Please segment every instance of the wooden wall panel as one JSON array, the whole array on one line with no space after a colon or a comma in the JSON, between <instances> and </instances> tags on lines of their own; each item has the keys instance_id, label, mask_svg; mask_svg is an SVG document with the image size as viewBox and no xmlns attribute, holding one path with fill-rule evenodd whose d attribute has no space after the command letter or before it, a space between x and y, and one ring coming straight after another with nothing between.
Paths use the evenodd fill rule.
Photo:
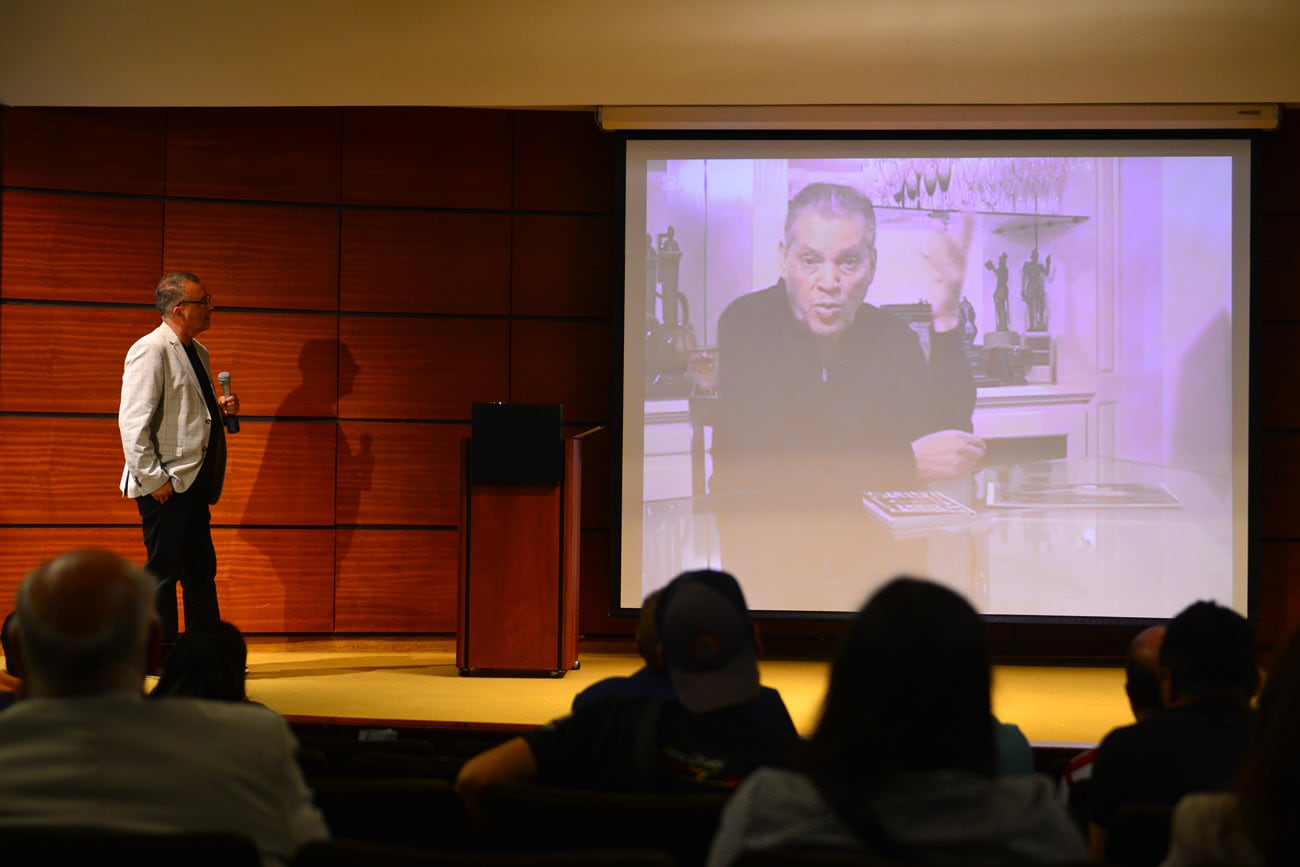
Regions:
<instances>
[{"instance_id":1,"label":"wooden wall panel","mask_svg":"<svg viewBox=\"0 0 1300 867\"><path fill-rule=\"evenodd\" d=\"M118 489L124 461L116 418L22 417L0 417L0 524L63 524L138 523L139 515L132 501L123 497Z\"/></svg>"},{"instance_id":2,"label":"wooden wall panel","mask_svg":"<svg viewBox=\"0 0 1300 867\"><path fill-rule=\"evenodd\" d=\"M335 522L336 452L334 422L297 422L280 419L269 421L255 419L242 422L239 434L227 435L228 463L225 485L220 502L213 507L214 523L250 526L333 526Z\"/></svg>"},{"instance_id":3,"label":"wooden wall panel","mask_svg":"<svg viewBox=\"0 0 1300 867\"><path fill-rule=\"evenodd\" d=\"M2 108L4 132L0 148L0 177L4 186L157 196L163 193L163 157L165 145L165 110L159 108L137 109L65 108L12 108Z\"/></svg>"},{"instance_id":4,"label":"wooden wall panel","mask_svg":"<svg viewBox=\"0 0 1300 867\"><path fill-rule=\"evenodd\" d=\"M338 444L337 523L344 526L354 525L455 526L459 521L460 441L469 435L469 425L345 421L338 424Z\"/></svg>"},{"instance_id":5,"label":"wooden wall panel","mask_svg":"<svg viewBox=\"0 0 1300 867\"><path fill-rule=\"evenodd\" d=\"M1256 576L1259 621L1256 640L1263 645L1277 646L1285 639L1291 628L1300 623L1300 585L1293 576L1300 575L1300 541L1292 540L1266 540L1259 543Z\"/></svg>"},{"instance_id":6,"label":"wooden wall panel","mask_svg":"<svg viewBox=\"0 0 1300 867\"><path fill-rule=\"evenodd\" d=\"M0 297L45 300L141 303L152 304L152 291L161 274L163 206L159 201L8 191L0 199L0 274Z\"/></svg>"},{"instance_id":7,"label":"wooden wall panel","mask_svg":"<svg viewBox=\"0 0 1300 867\"><path fill-rule=\"evenodd\" d=\"M1265 320L1281 319L1300 320L1300 242L1300 213L1295 214L1266 216L1257 221L1255 230L1258 272L1252 278L1257 289L1255 297L1260 317Z\"/></svg>"},{"instance_id":8,"label":"wooden wall panel","mask_svg":"<svg viewBox=\"0 0 1300 867\"><path fill-rule=\"evenodd\" d=\"M1254 378L1261 387L1255 388L1253 394L1258 406L1257 418L1263 427L1300 428L1300 401L1297 401L1293 385L1300 376L1300 352L1295 351L1300 345L1300 323L1293 322L1279 323L1266 323L1256 328L1254 338L1258 349L1255 355L1255 363L1259 365Z\"/></svg>"},{"instance_id":9,"label":"wooden wall panel","mask_svg":"<svg viewBox=\"0 0 1300 867\"><path fill-rule=\"evenodd\" d=\"M517 321L512 323L510 400L522 403L562 403L565 421L598 423L610 421L614 409L614 378L618 368L614 361L613 330L610 323L583 321Z\"/></svg>"},{"instance_id":10,"label":"wooden wall panel","mask_svg":"<svg viewBox=\"0 0 1300 867\"><path fill-rule=\"evenodd\" d=\"M517 111L515 115L514 204L515 209L609 213L617 201L619 154L617 136L601 131L592 112Z\"/></svg>"},{"instance_id":11,"label":"wooden wall panel","mask_svg":"<svg viewBox=\"0 0 1300 867\"><path fill-rule=\"evenodd\" d=\"M1294 458L1300 448L1300 434L1289 431L1265 431L1255 437L1252 445L1255 464L1254 481L1256 485L1255 507L1251 515L1252 528L1259 539L1300 539L1300 511L1294 506L1294 492L1300 488L1300 462Z\"/></svg>"},{"instance_id":12,"label":"wooden wall panel","mask_svg":"<svg viewBox=\"0 0 1300 867\"><path fill-rule=\"evenodd\" d=\"M140 527L71 527L49 528L9 527L0 526L0 617L13 610L18 586L27 573L39 565L72 549L89 546L104 548L137 565L144 565L145 551Z\"/></svg>"},{"instance_id":13,"label":"wooden wall panel","mask_svg":"<svg viewBox=\"0 0 1300 867\"><path fill-rule=\"evenodd\" d=\"M417 530L338 530L339 546L335 625L336 632L369 633L456 632L457 578L459 539L456 531Z\"/></svg>"},{"instance_id":14,"label":"wooden wall panel","mask_svg":"<svg viewBox=\"0 0 1300 867\"><path fill-rule=\"evenodd\" d=\"M348 204L474 209L504 209L510 207L511 147L512 112L453 108L347 108L343 110L342 202Z\"/></svg>"},{"instance_id":15,"label":"wooden wall panel","mask_svg":"<svg viewBox=\"0 0 1300 867\"><path fill-rule=\"evenodd\" d=\"M1260 167L1258 175L1266 181L1256 185L1259 212L1265 214L1300 213L1300 169L1297 165L1297 158L1300 153L1300 110L1292 108L1283 113L1278 129L1259 136L1256 140L1257 146L1252 157Z\"/></svg>"},{"instance_id":16,"label":"wooden wall panel","mask_svg":"<svg viewBox=\"0 0 1300 867\"><path fill-rule=\"evenodd\" d=\"M251 528L217 528L212 532L218 559L217 585L222 616L247 633L328 633L333 630L334 548L334 529L286 530Z\"/></svg>"},{"instance_id":17,"label":"wooden wall panel","mask_svg":"<svg viewBox=\"0 0 1300 867\"><path fill-rule=\"evenodd\" d=\"M616 243L616 230L613 218L519 215L512 220L514 228L511 260L512 312L516 315L608 316L622 307L617 303L622 291L622 250Z\"/></svg>"},{"instance_id":18,"label":"wooden wall panel","mask_svg":"<svg viewBox=\"0 0 1300 867\"><path fill-rule=\"evenodd\" d=\"M511 219L503 214L451 214L404 211L345 210L342 214L342 239L339 251L341 273L339 306L341 310L401 314L505 314L509 312L511 261Z\"/></svg>"},{"instance_id":19,"label":"wooden wall panel","mask_svg":"<svg viewBox=\"0 0 1300 867\"><path fill-rule=\"evenodd\" d=\"M339 214L333 209L180 201L171 201L166 204L164 230L164 270L194 272L220 304L227 306L331 311L338 310Z\"/></svg>"},{"instance_id":20,"label":"wooden wall panel","mask_svg":"<svg viewBox=\"0 0 1300 867\"><path fill-rule=\"evenodd\" d=\"M340 109L334 108L185 108L169 110L166 155L166 195L181 197L204 197L276 202L331 203L339 202L340 132Z\"/></svg>"},{"instance_id":21,"label":"wooden wall panel","mask_svg":"<svg viewBox=\"0 0 1300 867\"><path fill-rule=\"evenodd\" d=\"M157 313L150 309L90 309L40 305L5 305L0 321L0 412L27 412L118 413L123 360L132 343L159 323Z\"/></svg>"},{"instance_id":22,"label":"wooden wall panel","mask_svg":"<svg viewBox=\"0 0 1300 867\"><path fill-rule=\"evenodd\" d=\"M612 564L611 555L612 535L603 531L583 531L581 541L581 567L579 605L579 630L585 634L634 634L636 625L636 617L611 617L610 581Z\"/></svg>"},{"instance_id":23,"label":"wooden wall panel","mask_svg":"<svg viewBox=\"0 0 1300 867\"><path fill-rule=\"evenodd\" d=\"M346 384L339 366L350 357L338 341L338 322L336 316L305 313L259 313L224 311L218 306L213 315L211 329L198 338L208 348L214 377L223 370L232 373L232 389L240 398L242 416L306 417L334 417L339 390ZM354 376L354 367L347 360L347 377Z\"/></svg>"},{"instance_id":24,"label":"wooden wall panel","mask_svg":"<svg viewBox=\"0 0 1300 867\"><path fill-rule=\"evenodd\" d=\"M339 324L341 340L350 350L359 369L352 394L340 397L340 418L363 419L468 419L472 402L507 401L508 323L503 320L404 319L385 317L341 317Z\"/></svg>"}]
</instances>

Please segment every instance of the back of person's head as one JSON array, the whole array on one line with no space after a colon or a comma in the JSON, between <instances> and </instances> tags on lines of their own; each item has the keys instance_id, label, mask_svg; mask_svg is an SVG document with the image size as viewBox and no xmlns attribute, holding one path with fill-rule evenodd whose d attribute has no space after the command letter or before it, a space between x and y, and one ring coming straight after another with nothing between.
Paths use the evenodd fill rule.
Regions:
<instances>
[{"instance_id":1,"label":"back of person's head","mask_svg":"<svg viewBox=\"0 0 1300 867\"><path fill-rule=\"evenodd\" d=\"M662 591L657 589L645 597L639 615L635 639L638 651L647 666L657 669L662 667L658 656L658 635L655 625L655 620L657 604Z\"/></svg>"},{"instance_id":2,"label":"back of person's head","mask_svg":"<svg viewBox=\"0 0 1300 867\"><path fill-rule=\"evenodd\" d=\"M5 671L12 675L16 675L13 665L13 655L11 649L11 627L16 618L16 612L10 612L4 619L2 627L0 627L0 652L2 652L5 658Z\"/></svg>"},{"instance_id":3,"label":"back of person's head","mask_svg":"<svg viewBox=\"0 0 1300 867\"><path fill-rule=\"evenodd\" d=\"M992 776L997 765L990 696L991 676L985 627L977 612L958 593L931 581L903 576L890 581L870 598L851 624L833 665L821 716L807 749L807 769L835 801L835 789L856 789L884 782L892 774L939 769L959 769Z\"/></svg>"},{"instance_id":4,"label":"back of person's head","mask_svg":"<svg viewBox=\"0 0 1300 867\"><path fill-rule=\"evenodd\" d=\"M78 548L37 567L22 580L17 596L16 647L27 694L34 698L93 695L122 690L142 691L144 675L157 657L162 633L155 610L156 582L146 571L109 552L98 548Z\"/></svg>"},{"instance_id":5,"label":"back of person's head","mask_svg":"<svg viewBox=\"0 0 1300 867\"><path fill-rule=\"evenodd\" d=\"M1150 626L1138 633L1130 643L1125 660L1126 683L1125 688L1135 719L1142 720L1160 711L1163 705L1162 698L1159 653L1165 631L1165 626Z\"/></svg>"},{"instance_id":6,"label":"back of person's head","mask_svg":"<svg viewBox=\"0 0 1300 867\"><path fill-rule=\"evenodd\" d=\"M655 606L654 621L665 665L679 703L692 713L707 713L754 699L760 691L756 644L745 598L737 580L729 573L712 570L684 572L663 588Z\"/></svg>"},{"instance_id":7,"label":"back of person's head","mask_svg":"<svg viewBox=\"0 0 1300 867\"><path fill-rule=\"evenodd\" d=\"M1209 601L1199 601L1187 607L1169 622L1160 648L1160 662L1166 677L1166 705L1219 697L1229 697L1245 703L1254 695L1259 683L1252 630L1245 618L1231 609Z\"/></svg>"},{"instance_id":8,"label":"back of person's head","mask_svg":"<svg viewBox=\"0 0 1300 867\"><path fill-rule=\"evenodd\" d=\"M1239 798L1237 813L1259 850L1268 857L1267 864L1300 864L1300 792L1295 783L1300 776L1300 632L1296 629L1285 643L1270 666L1258 702L1251 750L1235 786Z\"/></svg>"},{"instance_id":9,"label":"back of person's head","mask_svg":"<svg viewBox=\"0 0 1300 867\"><path fill-rule=\"evenodd\" d=\"M237 627L225 621L188 627L178 639L150 696L159 698L173 696L239 701L247 700L246 675L247 649L245 639Z\"/></svg>"}]
</instances>

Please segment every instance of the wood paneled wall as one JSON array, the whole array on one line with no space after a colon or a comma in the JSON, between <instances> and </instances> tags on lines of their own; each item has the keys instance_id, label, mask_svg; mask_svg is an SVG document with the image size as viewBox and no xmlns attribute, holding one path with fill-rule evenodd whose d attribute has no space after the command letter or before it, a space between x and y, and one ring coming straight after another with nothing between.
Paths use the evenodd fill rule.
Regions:
<instances>
[{"instance_id":1,"label":"wood paneled wall","mask_svg":"<svg viewBox=\"0 0 1300 867\"><path fill-rule=\"evenodd\" d=\"M222 501L213 509L223 615L250 633L452 633L455 628L460 443L475 401L560 402L572 430L614 423L616 309L620 286L615 147L586 113L409 109L3 109L0 128L0 599L11 599L18 579L31 565L76 544L101 544L140 562L144 554L135 507L116 491L122 460L115 423L123 355L133 340L157 325L152 286L167 271L194 271L217 301L211 330L203 336L217 370L230 370L243 408ZM611 445L597 436L585 442L581 629L593 633L628 633L633 624L608 617Z\"/></svg>"},{"instance_id":2,"label":"wood paneled wall","mask_svg":"<svg viewBox=\"0 0 1300 867\"><path fill-rule=\"evenodd\" d=\"M0 599L10 599L18 577L35 562L76 544L95 543L143 560L135 509L115 489L122 462L115 424L122 355L133 340L155 325L151 287L166 270L193 270L217 300L213 329L204 336L217 369L230 370L243 405L242 433L232 439L230 476L215 515L223 614L251 633L450 633L455 627L458 459L472 401L560 401L573 429L615 421L620 261L615 144L582 112L391 108L296 109L2 109L0 128ZM1300 367L1300 114L1291 111L1279 131L1260 136L1256 235L1254 503L1261 642L1269 646L1300 619L1300 511L1291 507L1300 479L1300 403L1293 397ZM608 617L614 435L587 439L584 455L581 628L587 634L630 633L632 623ZM995 636L1025 646L1054 647L1059 630L1003 626ZM807 632L807 624L773 624L768 634Z\"/></svg>"}]
</instances>

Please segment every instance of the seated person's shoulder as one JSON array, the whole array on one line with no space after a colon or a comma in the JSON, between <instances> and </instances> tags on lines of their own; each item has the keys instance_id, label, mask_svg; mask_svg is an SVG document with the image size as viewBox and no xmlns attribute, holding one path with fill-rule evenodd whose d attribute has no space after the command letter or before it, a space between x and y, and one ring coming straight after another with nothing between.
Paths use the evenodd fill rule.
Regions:
<instances>
[{"instance_id":1,"label":"seated person's shoulder","mask_svg":"<svg viewBox=\"0 0 1300 867\"><path fill-rule=\"evenodd\" d=\"M202 725L269 732L290 730L288 723L281 714L259 702L242 702L182 697L169 697L162 700L144 703L163 717L186 719L196 725Z\"/></svg>"}]
</instances>

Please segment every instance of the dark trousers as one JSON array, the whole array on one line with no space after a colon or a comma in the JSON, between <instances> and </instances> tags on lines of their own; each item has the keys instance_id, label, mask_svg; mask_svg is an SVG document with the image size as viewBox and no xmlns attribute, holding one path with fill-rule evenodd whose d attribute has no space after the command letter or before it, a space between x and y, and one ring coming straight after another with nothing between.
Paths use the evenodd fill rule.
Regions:
<instances>
[{"instance_id":1,"label":"dark trousers","mask_svg":"<svg viewBox=\"0 0 1300 867\"><path fill-rule=\"evenodd\" d=\"M176 588L178 582L182 588L186 626L220 621L220 614L215 582L216 557L211 535L211 515L208 501L210 487L202 472L194 486L181 493L174 493L164 505L148 494L135 499L142 519L147 558L145 568L158 579L157 609L163 625L164 651L169 651L176 641L179 631L179 621Z\"/></svg>"}]
</instances>

